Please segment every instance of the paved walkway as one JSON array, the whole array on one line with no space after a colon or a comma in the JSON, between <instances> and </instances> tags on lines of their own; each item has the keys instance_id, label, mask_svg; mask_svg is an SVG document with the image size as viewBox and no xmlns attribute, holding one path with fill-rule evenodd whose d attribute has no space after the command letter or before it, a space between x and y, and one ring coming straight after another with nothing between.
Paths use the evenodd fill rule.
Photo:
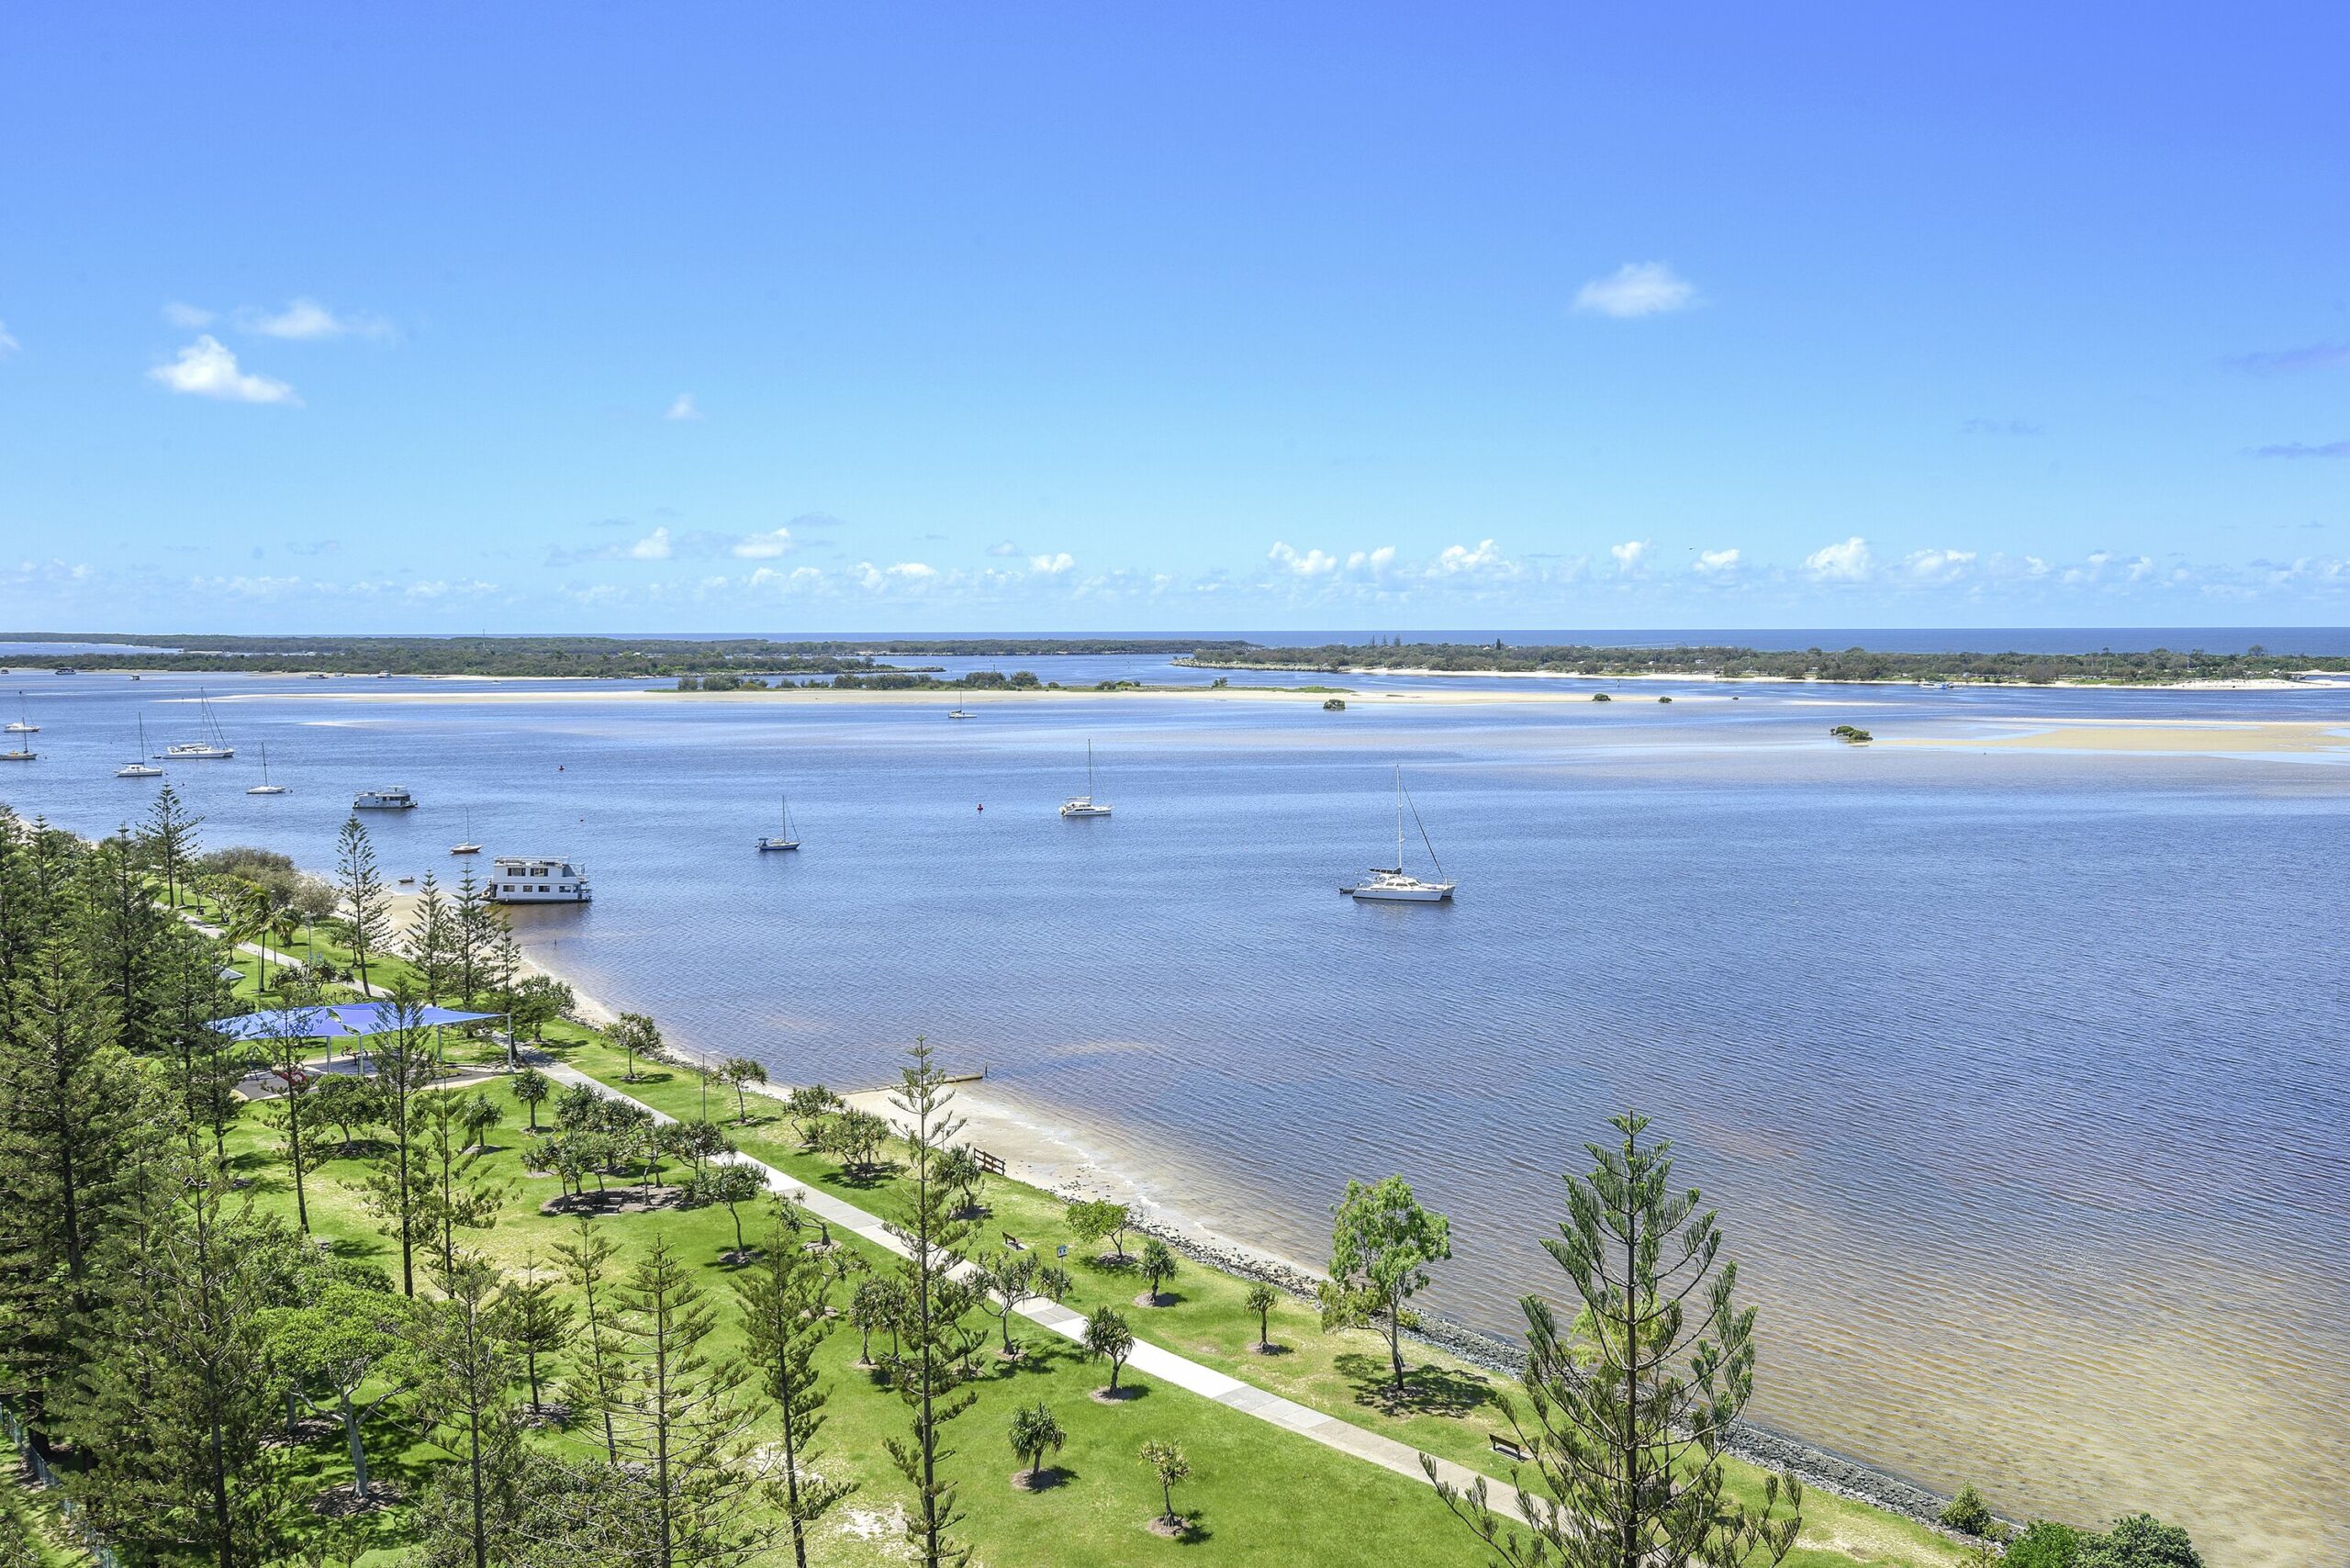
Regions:
<instances>
[{"instance_id":1,"label":"paved walkway","mask_svg":"<svg viewBox=\"0 0 2350 1568\"><path fill-rule=\"evenodd\" d=\"M1188 1391L1416 1481L1425 1481L1423 1451L1301 1404L1138 1338L1127 1365L1136 1372ZM751 1157L738 1153L730 1158L762 1172L771 1191L791 1194L793 1201L837 1229L847 1231L898 1256L906 1256L907 1249L878 1217L832 1194L818 1192ZM640 1105L663 1124L674 1119L543 1053L525 1053L532 1064L561 1084L585 1086L596 1092ZM1074 1342L1082 1342L1086 1321L1082 1314L1041 1299L1020 1308L1020 1316ZM1438 1460L1438 1474L1449 1483L1466 1489L1482 1476L1452 1462ZM1490 1500L1496 1511L1522 1522L1516 1498L1505 1484L1495 1484Z\"/></svg>"}]
</instances>

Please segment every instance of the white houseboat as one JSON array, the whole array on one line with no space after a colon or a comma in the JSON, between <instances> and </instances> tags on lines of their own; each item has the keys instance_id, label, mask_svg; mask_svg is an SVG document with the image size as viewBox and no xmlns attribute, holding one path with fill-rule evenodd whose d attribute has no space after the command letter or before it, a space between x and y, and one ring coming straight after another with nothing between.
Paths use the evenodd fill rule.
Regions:
<instances>
[{"instance_id":1,"label":"white houseboat","mask_svg":"<svg viewBox=\"0 0 2350 1568\"><path fill-rule=\"evenodd\" d=\"M564 860L541 857L498 857L493 861L493 870L485 890L487 898L494 903L532 903L589 902L593 895L584 867Z\"/></svg>"},{"instance_id":2,"label":"white houseboat","mask_svg":"<svg viewBox=\"0 0 2350 1568\"><path fill-rule=\"evenodd\" d=\"M405 789L391 788L363 791L355 797L352 805L352 810L406 810L415 808L418 803L411 792Z\"/></svg>"}]
</instances>

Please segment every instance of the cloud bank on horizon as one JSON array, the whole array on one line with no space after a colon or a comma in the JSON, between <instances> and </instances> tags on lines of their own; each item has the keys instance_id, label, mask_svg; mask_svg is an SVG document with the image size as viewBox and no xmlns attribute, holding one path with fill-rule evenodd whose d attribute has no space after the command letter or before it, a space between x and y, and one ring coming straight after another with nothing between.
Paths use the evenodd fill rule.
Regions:
<instances>
[{"instance_id":1,"label":"cloud bank on horizon","mask_svg":"<svg viewBox=\"0 0 2350 1568\"><path fill-rule=\"evenodd\" d=\"M2042 69L2010 71L1998 17L1875 13L1811 28L1734 12L1632 28L1537 13L1484 29L1379 7L1356 15L1340 52L1310 17L1211 2L1180 17L1077 35L1036 17L637 18L549 39L517 17L482 17L468 62L426 47L429 19L356 41L364 19L322 13L257 41L162 9L97 53L93 22L60 9L29 17L0 94L0 129L54 148L11 199L22 246L0 288L0 625L137 629L1039 629L2300 623L2350 614L2350 208L2312 201L2350 128L2318 39L2350 45L2350 12L2289 3L2235 30L2149 29L2125 73L2095 22L2029 11ZM177 116L173 93L196 76L228 102L285 100L306 131L290 142L267 118ZM434 109L393 146L365 106L386 90ZM558 86L624 78L635 108L610 116ZM887 139L853 129L879 98L922 105ZM755 67L779 51L807 64L788 101ZM219 170L274 171L224 197Z\"/></svg>"}]
</instances>

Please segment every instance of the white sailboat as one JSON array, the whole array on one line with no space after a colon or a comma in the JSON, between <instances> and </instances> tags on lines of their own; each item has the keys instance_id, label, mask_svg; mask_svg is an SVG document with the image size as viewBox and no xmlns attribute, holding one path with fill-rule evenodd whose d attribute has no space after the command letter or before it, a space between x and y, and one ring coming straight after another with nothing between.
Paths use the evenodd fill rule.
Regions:
<instances>
[{"instance_id":1,"label":"white sailboat","mask_svg":"<svg viewBox=\"0 0 2350 1568\"><path fill-rule=\"evenodd\" d=\"M37 760L37 755L22 739L18 739L11 749L0 753L0 761L27 762ZM31 725L28 718L6 725L6 733L19 736L38 732L38 726ZM24 695L20 690L20 711Z\"/></svg>"},{"instance_id":2,"label":"white sailboat","mask_svg":"<svg viewBox=\"0 0 2350 1568\"><path fill-rule=\"evenodd\" d=\"M200 688L197 698L201 739L168 745L165 753L156 755L160 760L221 760L234 757L234 749L226 744L225 735L210 708L207 693Z\"/></svg>"},{"instance_id":3,"label":"white sailboat","mask_svg":"<svg viewBox=\"0 0 2350 1568\"><path fill-rule=\"evenodd\" d=\"M797 851L801 843L793 831L789 812L788 796L782 800L782 831L779 834L762 836L756 842L755 846L760 852L778 851Z\"/></svg>"},{"instance_id":4,"label":"white sailboat","mask_svg":"<svg viewBox=\"0 0 2350 1568\"><path fill-rule=\"evenodd\" d=\"M1093 797L1093 751L1090 739L1087 745L1088 789L1085 794L1067 800L1058 810L1063 818L1083 818L1106 817L1112 814L1110 804L1096 801Z\"/></svg>"},{"instance_id":5,"label":"white sailboat","mask_svg":"<svg viewBox=\"0 0 2350 1568\"><path fill-rule=\"evenodd\" d=\"M40 727L30 722L26 703L26 694L19 689L20 715L18 720L8 722L5 727L5 733L15 734L27 734L39 733Z\"/></svg>"},{"instance_id":6,"label":"white sailboat","mask_svg":"<svg viewBox=\"0 0 2350 1568\"><path fill-rule=\"evenodd\" d=\"M261 746L262 769L263 777L262 784L248 788L246 792L250 795L274 796L287 793L286 787L274 784L269 778L266 745L263 742Z\"/></svg>"},{"instance_id":7,"label":"white sailboat","mask_svg":"<svg viewBox=\"0 0 2350 1568\"><path fill-rule=\"evenodd\" d=\"M1442 878L1442 868L1404 788L1399 764L1395 770L1397 797L1395 865L1392 868L1373 868L1365 880L1351 886L1342 886L1340 890L1362 902L1445 902L1450 900L1458 884L1449 880L1427 880L1409 875L1404 868L1404 815L1408 806L1438 877Z\"/></svg>"},{"instance_id":8,"label":"white sailboat","mask_svg":"<svg viewBox=\"0 0 2350 1568\"><path fill-rule=\"evenodd\" d=\"M147 756L142 714L138 719L139 745L133 759L116 770L115 777L122 778L162 778L164 770L152 766L143 759Z\"/></svg>"},{"instance_id":9,"label":"white sailboat","mask_svg":"<svg viewBox=\"0 0 2350 1568\"><path fill-rule=\"evenodd\" d=\"M464 841L451 847L449 852L453 855L469 856L480 853L482 846L472 839L470 824L470 806L464 809L465 827L465 837Z\"/></svg>"}]
</instances>

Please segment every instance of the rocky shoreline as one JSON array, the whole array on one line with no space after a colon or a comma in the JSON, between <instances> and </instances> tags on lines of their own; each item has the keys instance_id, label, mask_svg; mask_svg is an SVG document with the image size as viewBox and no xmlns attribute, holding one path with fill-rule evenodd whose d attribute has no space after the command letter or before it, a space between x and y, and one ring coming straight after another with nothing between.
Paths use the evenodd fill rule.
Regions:
<instances>
[{"instance_id":1,"label":"rocky shoreline","mask_svg":"<svg viewBox=\"0 0 2350 1568\"><path fill-rule=\"evenodd\" d=\"M1975 1540L1941 1526L1938 1516L1949 1499L1923 1487L1818 1447L1750 1423L1740 1423L1726 1448L1735 1458L1794 1476L1802 1484L1907 1517L1957 1542L1973 1545ZM1206 1241L1153 1219L1136 1218L1133 1227L1201 1264L1244 1278L1262 1280L1299 1299L1314 1301L1321 1282L1317 1276L1241 1248ZM1483 1370L1514 1378L1524 1376L1527 1357L1517 1346L1435 1314L1423 1314L1417 1327L1407 1330L1407 1336Z\"/></svg>"}]
</instances>

